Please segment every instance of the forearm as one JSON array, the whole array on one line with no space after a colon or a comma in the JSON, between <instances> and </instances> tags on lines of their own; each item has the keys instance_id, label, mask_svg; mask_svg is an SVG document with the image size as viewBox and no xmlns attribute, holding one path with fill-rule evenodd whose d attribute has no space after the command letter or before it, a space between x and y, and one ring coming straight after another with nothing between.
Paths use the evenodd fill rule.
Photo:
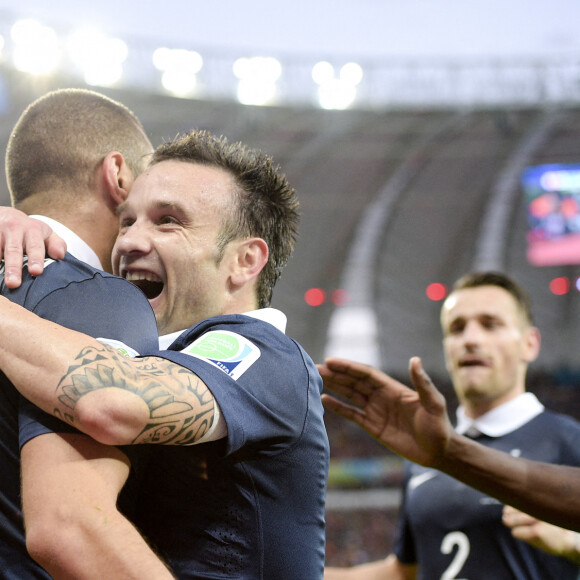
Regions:
<instances>
[{"instance_id":1,"label":"forearm","mask_svg":"<svg viewBox=\"0 0 580 580\"><path fill-rule=\"evenodd\" d=\"M154 357L127 359L115 350L85 335L44 320L5 299L0 297L0 368L23 396L48 413L56 416L103 443L114 445L141 443L176 444L194 444L203 439L212 427L216 405L209 389L194 373L167 360ZM211 433L209 440L220 438L227 433L223 419Z\"/></svg>"},{"instance_id":2,"label":"forearm","mask_svg":"<svg viewBox=\"0 0 580 580\"><path fill-rule=\"evenodd\" d=\"M85 522L81 525L69 526L70 532L66 549L50 550L42 551L34 555L35 560L56 580L100 580L104 578L122 578L128 580L169 580L175 578L171 572L151 550L139 535L136 529L119 514L108 512L106 525L94 525L95 522Z\"/></svg>"},{"instance_id":3,"label":"forearm","mask_svg":"<svg viewBox=\"0 0 580 580\"><path fill-rule=\"evenodd\" d=\"M542 463L514 457L507 454L481 445L465 437L455 435L450 440L445 453L437 462L435 467L457 479L481 491L540 519L570 529L580 531L580 468Z\"/></svg>"},{"instance_id":4,"label":"forearm","mask_svg":"<svg viewBox=\"0 0 580 580\"><path fill-rule=\"evenodd\" d=\"M22 498L27 544L30 555L56 579L95 580L106 578L169 580L173 576L132 525L117 510L117 497L129 472L129 466L125 456L116 448L100 445L88 437L78 434L51 434L37 436L25 444L22 450Z\"/></svg>"}]
</instances>

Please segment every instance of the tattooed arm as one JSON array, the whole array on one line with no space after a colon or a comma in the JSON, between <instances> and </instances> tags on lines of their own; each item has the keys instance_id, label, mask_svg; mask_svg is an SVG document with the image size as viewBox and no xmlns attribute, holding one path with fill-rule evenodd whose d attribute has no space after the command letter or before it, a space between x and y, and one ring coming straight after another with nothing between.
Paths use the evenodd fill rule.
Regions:
<instances>
[{"instance_id":1,"label":"tattooed arm","mask_svg":"<svg viewBox=\"0 0 580 580\"><path fill-rule=\"evenodd\" d=\"M161 358L149 357L130 359L119 354L117 350L85 335L44 320L0 296L0 368L23 395L43 410L60 418L102 443L117 445L148 443L187 445L218 439L226 435L226 426L209 389L197 375L181 366ZM215 426L214 417L221 417Z\"/></svg>"},{"instance_id":2,"label":"tattooed arm","mask_svg":"<svg viewBox=\"0 0 580 580\"><path fill-rule=\"evenodd\" d=\"M225 435L225 424L223 420L219 429L211 429L217 404L207 386L192 372L175 363L157 357L125 358L114 349L98 343L83 347L60 381L53 396L54 414L101 442L109 444L129 444L148 443L186 445L215 439Z\"/></svg>"}]
</instances>

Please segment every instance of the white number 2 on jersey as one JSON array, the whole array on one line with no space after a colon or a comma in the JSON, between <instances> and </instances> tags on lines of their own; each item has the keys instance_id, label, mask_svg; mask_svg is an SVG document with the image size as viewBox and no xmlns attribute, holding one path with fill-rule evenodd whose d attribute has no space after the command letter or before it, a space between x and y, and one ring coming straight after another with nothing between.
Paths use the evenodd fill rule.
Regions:
<instances>
[{"instance_id":1,"label":"white number 2 on jersey","mask_svg":"<svg viewBox=\"0 0 580 580\"><path fill-rule=\"evenodd\" d=\"M470 543L468 538L463 532L455 531L447 534L443 539L441 546L441 552L444 554L451 554L456 546L456 553L448 567L441 576L441 580L464 580L457 577L469 555L470 551Z\"/></svg>"}]
</instances>

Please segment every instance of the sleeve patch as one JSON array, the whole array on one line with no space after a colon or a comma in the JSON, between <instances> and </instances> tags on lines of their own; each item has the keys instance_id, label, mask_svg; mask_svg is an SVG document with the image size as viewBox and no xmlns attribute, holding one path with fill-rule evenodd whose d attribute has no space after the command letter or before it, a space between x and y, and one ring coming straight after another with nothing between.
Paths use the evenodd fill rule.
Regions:
<instances>
[{"instance_id":1,"label":"sleeve patch","mask_svg":"<svg viewBox=\"0 0 580 580\"><path fill-rule=\"evenodd\" d=\"M139 353L133 349L122 342L114 339L102 338L101 337L96 339L103 344L110 346L116 349L119 354L127 358L133 358L139 355Z\"/></svg>"},{"instance_id":2,"label":"sleeve patch","mask_svg":"<svg viewBox=\"0 0 580 580\"><path fill-rule=\"evenodd\" d=\"M236 380L252 366L261 355L260 349L254 344L241 335L227 331L210 331L199 338L185 348L181 352L197 358L215 366Z\"/></svg>"}]
</instances>

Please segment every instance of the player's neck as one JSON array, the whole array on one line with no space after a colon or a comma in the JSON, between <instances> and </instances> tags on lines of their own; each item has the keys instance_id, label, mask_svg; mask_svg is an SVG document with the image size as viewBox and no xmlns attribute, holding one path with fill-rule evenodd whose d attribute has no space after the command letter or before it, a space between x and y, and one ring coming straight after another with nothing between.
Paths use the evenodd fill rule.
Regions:
<instances>
[{"instance_id":1,"label":"player's neck","mask_svg":"<svg viewBox=\"0 0 580 580\"><path fill-rule=\"evenodd\" d=\"M56 220L68 228L77 235L94 251L102 265L104 271L112 272L111 259L112 248L118 232L118 226L116 218L109 211L101 211L100 208L85 208L81 207L73 214L66 211L58 211L46 212L41 214Z\"/></svg>"}]
</instances>

